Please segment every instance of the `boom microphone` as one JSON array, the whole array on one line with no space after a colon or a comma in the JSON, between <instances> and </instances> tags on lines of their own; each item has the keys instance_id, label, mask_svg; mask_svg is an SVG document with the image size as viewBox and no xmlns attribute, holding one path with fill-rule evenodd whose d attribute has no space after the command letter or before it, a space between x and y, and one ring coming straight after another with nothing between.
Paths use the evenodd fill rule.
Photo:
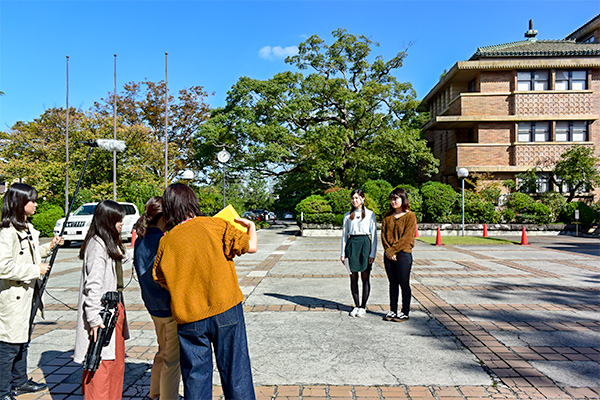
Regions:
<instances>
[{"instance_id":1,"label":"boom microphone","mask_svg":"<svg viewBox=\"0 0 600 400\"><path fill-rule=\"evenodd\" d=\"M91 139L86 141L77 141L76 143L84 144L93 147L97 147L103 150L111 152L121 152L125 150L126 146L125 142L123 140L107 139L97 139L95 140Z\"/></svg>"}]
</instances>

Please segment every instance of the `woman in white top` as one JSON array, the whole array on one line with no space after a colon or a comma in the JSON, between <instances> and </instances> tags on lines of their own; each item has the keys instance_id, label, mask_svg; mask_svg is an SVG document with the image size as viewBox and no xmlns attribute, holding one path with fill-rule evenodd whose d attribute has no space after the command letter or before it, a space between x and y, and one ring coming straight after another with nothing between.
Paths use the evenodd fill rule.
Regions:
<instances>
[{"instance_id":1,"label":"woman in white top","mask_svg":"<svg viewBox=\"0 0 600 400\"><path fill-rule=\"evenodd\" d=\"M341 251L341 262L347 266L351 274L350 286L355 306L349 315L353 317L364 317L366 314L366 305L370 291L370 274L377 249L377 230L376 219L374 213L365 207L365 193L360 189L354 189L351 194L352 210L344 215ZM360 273L363 289L362 302L359 294L358 279Z\"/></svg>"}]
</instances>

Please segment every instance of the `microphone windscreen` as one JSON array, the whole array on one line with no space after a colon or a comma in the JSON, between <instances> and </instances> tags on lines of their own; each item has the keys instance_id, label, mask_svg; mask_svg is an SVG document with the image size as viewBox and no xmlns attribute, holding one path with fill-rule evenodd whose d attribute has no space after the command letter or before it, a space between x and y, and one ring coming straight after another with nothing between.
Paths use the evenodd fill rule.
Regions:
<instances>
[{"instance_id":1,"label":"microphone windscreen","mask_svg":"<svg viewBox=\"0 0 600 400\"><path fill-rule=\"evenodd\" d=\"M122 140L108 139L97 139L96 141L98 148L99 148L106 151L115 152L121 152L125 150L126 146L124 141Z\"/></svg>"}]
</instances>

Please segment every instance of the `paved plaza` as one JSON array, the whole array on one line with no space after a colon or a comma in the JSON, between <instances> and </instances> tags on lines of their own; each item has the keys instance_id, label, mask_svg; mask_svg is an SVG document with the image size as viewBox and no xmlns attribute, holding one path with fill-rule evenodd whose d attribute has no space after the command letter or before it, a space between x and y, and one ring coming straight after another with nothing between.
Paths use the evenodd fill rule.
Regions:
<instances>
[{"instance_id":1,"label":"paved plaza","mask_svg":"<svg viewBox=\"0 0 600 400\"><path fill-rule=\"evenodd\" d=\"M349 280L343 265L339 262L340 238L301 237L295 224L279 224L259 232L259 252L236 258L236 267L245 300L244 305L253 375L258 399L418 399L422 400L465 399L600 399L600 241L596 238L555 237L546 239L530 237L531 246L509 245L469 246L436 246L416 242L412 275L413 298L409 322L398 323L381 321L388 308L388 289L380 247L373 270L371 294L366 318L348 317L351 306ZM76 307L81 270L77 247L60 250L45 295L46 319L37 318L29 355L30 376L48 383L50 390L34 395L21 395L17 399L80 399L81 366L72 362L75 333ZM157 348L153 324L142 303L139 287L127 266L125 299L131 337L126 343L125 399L147 399L151 364ZM221 398L218 373L214 373L214 398Z\"/></svg>"}]
</instances>

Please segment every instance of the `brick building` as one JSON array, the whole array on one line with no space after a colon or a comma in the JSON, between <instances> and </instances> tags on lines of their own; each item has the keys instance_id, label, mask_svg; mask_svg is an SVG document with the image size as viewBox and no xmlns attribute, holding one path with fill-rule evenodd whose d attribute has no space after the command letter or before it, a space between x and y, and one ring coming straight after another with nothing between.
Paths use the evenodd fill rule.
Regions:
<instances>
[{"instance_id":1,"label":"brick building","mask_svg":"<svg viewBox=\"0 0 600 400\"><path fill-rule=\"evenodd\" d=\"M532 21L523 41L479 48L469 61L458 61L423 99L430 109L430 119L423 127L434 154L440 161L440 172L434 179L458 187L457 170L462 167L467 168L479 185L515 178L518 174L536 167L538 171L538 191L555 190L548 178L554 163L563 152L575 143L585 146L595 146L595 155L600 156L600 14L563 40L537 40ZM595 200L600 197L600 189L596 187ZM582 193L582 197L590 197L591 193Z\"/></svg>"}]
</instances>

